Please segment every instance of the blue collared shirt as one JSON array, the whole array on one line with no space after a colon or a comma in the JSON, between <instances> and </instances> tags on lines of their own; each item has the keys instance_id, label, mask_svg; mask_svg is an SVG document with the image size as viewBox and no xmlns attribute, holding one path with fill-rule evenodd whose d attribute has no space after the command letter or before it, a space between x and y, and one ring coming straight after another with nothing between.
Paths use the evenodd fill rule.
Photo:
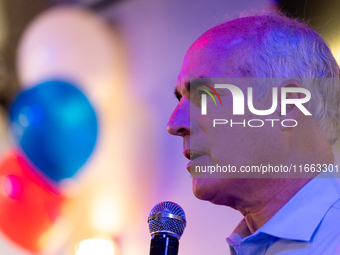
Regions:
<instances>
[{"instance_id":1,"label":"blue collared shirt","mask_svg":"<svg viewBox=\"0 0 340 255\"><path fill-rule=\"evenodd\" d=\"M340 254L340 178L314 178L309 182L298 192L267 222L259 229L251 235L244 218L239 224L227 240L230 247L231 254L246 255L258 255L263 254L270 255L275 254L298 255L327 255ZM334 174L325 173L321 173L316 177L325 177L334 176Z\"/></svg>"}]
</instances>

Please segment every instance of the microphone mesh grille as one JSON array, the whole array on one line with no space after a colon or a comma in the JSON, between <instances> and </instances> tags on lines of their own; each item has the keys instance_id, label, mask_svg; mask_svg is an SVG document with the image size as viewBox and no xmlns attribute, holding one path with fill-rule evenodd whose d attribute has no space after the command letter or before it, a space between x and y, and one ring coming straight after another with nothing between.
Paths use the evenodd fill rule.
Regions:
<instances>
[{"instance_id":1,"label":"microphone mesh grille","mask_svg":"<svg viewBox=\"0 0 340 255\"><path fill-rule=\"evenodd\" d=\"M184 212L182 208L177 204L169 201L165 201L158 204L151 210L148 221L149 225L150 234L153 235L158 233L165 232L172 234L180 239L186 226L186 217ZM165 217L167 216L161 216L157 217L157 214L162 214L173 215L177 218L172 218L171 216ZM150 218L151 216L155 216L151 219Z\"/></svg>"}]
</instances>

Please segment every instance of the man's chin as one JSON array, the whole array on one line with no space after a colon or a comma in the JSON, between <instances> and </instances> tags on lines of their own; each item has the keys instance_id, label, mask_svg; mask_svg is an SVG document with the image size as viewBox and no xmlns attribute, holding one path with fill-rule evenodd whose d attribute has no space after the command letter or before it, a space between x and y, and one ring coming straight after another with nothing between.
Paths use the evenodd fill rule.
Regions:
<instances>
[{"instance_id":1,"label":"man's chin","mask_svg":"<svg viewBox=\"0 0 340 255\"><path fill-rule=\"evenodd\" d=\"M217 193L217 191L214 187L212 180L213 179L203 178L193 178L192 181L192 185L193 193L195 196L197 198L201 200L209 201L214 203L215 198Z\"/></svg>"},{"instance_id":2,"label":"man's chin","mask_svg":"<svg viewBox=\"0 0 340 255\"><path fill-rule=\"evenodd\" d=\"M227 191L230 190L229 183L224 182L220 179L208 178L192 178L192 185L193 193L195 197L201 200L208 201L214 204L219 205L223 205L231 207L235 209L235 201L236 201L235 197ZM222 179L225 180L227 179Z\"/></svg>"}]
</instances>

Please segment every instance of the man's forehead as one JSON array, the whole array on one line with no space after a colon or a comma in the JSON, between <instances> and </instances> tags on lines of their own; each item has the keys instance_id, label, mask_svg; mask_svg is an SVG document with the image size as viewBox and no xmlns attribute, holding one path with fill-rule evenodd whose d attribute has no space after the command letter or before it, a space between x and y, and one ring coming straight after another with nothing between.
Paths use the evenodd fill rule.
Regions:
<instances>
[{"instance_id":1,"label":"man's forehead","mask_svg":"<svg viewBox=\"0 0 340 255\"><path fill-rule=\"evenodd\" d=\"M175 86L176 91L182 94L186 92L191 79L203 77L218 78L224 78L220 74L226 74L225 79L227 76L236 77L243 77L243 74L238 73L237 68L243 64L247 55L245 52L251 50L254 45L253 39L248 35L254 32L252 28L262 19L255 17L249 17L230 21L214 27L202 34L191 46L185 55L182 67Z\"/></svg>"},{"instance_id":2,"label":"man's forehead","mask_svg":"<svg viewBox=\"0 0 340 255\"><path fill-rule=\"evenodd\" d=\"M185 56L182 67L177 80L176 88L179 92L183 93L191 79L202 78L222 78L240 76L240 75L236 73L238 66L242 64L242 60L239 56L247 47L248 42L244 38L236 37L226 41L222 40L218 41L217 38L213 38L214 42L208 42L205 37L200 41L196 41L190 48ZM226 77L222 77L224 73Z\"/></svg>"}]
</instances>

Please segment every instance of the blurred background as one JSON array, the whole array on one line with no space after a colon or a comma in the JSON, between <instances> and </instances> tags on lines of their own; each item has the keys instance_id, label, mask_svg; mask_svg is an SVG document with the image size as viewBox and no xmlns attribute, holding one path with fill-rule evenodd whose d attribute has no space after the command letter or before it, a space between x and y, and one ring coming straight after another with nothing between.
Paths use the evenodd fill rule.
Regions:
<instances>
[{"instance_id":1,"label":"blurred background","mask_svg":"<svg viewBox=\"0 0 340 255\"><path fill-rule=\"evenodd\" d=\"M167 121L177 103L173 91L185 52L198 36L211 27L236 17L245 10L270 8L282 10L297 18L307 20L309 24L324 36L336 58L340 61L340 2L333 0L281 0L213 0L205 1L183 0L0 0L0 193L0 254L11 255L45 254L52 255L129 255L148 254L150 243L147 220L151 208L159 202L169 200L182 205L187 217L187 227L180 241L179 254L229 254L229 248L225 240L243 217L237 211L198 200L192 195L190 175L185 168L187 162L182 153L182 139L169 136L166 130ZM334 147L337 164L340 157L337 143Z\"/></svg>"}]
</instances>

